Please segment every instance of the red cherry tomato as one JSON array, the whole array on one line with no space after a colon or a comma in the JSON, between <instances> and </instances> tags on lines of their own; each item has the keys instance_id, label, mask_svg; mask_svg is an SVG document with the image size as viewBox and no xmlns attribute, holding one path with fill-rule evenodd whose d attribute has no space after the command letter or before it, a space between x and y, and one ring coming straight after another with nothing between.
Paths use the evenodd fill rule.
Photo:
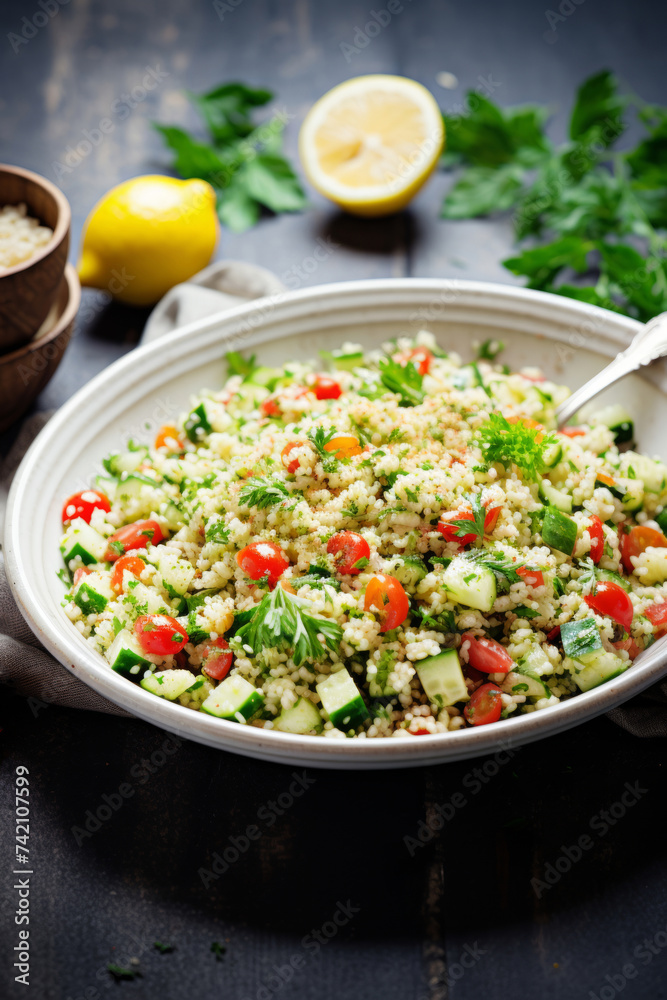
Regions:
<instances>
[{"instance_id":1,"label":"red cherry tomato","mask_svg":"<svg viewBox=\"0 0 667 1000\"><path fill-rule=\"evenodd\" d=\"M269 397L260 403L260 412L267 417L281 417L281 411L275 398Z\"/></svg>"},{"instance_id":2,"label":"red cherry tomato","mask_svg":"<svg viewBox=\"0 0 667 1000\"><path fill-rule=\"evenodd\" d=\"M374 608L382 623L381 632L387 632L401 625L408 616L409 608L409 601L406 593L400 582L394 576L380 574L371 578L366 589L364 607L367 612Z\"/></svg>"},{"instance_id":3,"label":"red cherry tomato","mask_svg":"<svg viewBox=\"0 0 667 1000\"><path fill-rule=\"evenodd\" d=\"M216 640L205 644L203 650L203 659L202 672L215 680L220 681L226 677L232 667L233 659L233 654L227 642L224 638L221 637Z\"/></svg>"},{"instance_id":4,"label":"red cherry tomato","mask_svg":"<svg viewBox=\"0 0 667 1000\"><path fill-rule=\"evenodd\" d=\"M322 400L337 399L341 396L343 391L339 383L334 379L324 375L318 375L310 388L318 400Z\"/></svg>"},{"instance_id":5,"label":"red cherry tomato","mask_svg":"<svg viewBox=\"0 0 667 1000\"><path fill-rule=\"evenodd\" d=\"M635 638L630 636L623 640L611 643L617 650L623 650L627 651L631 660L634 660L639 654L643 648Z\"/></svg>"},{"instance_id":6,"label":"red cherry tomato","mask_svg":"<svg viewBox=\"0 0 667 1000\"><path fill-rule=\"evenodd\" d=\"M452 511L441 514L437 529L448 542L456 542L462 547L472 543L478 537L476 533L467 533L462 536L457 535L458 528L448 522L461 520L474 522L474 514L469 510ZM488 535L492 533L496 525L500 511L499 505L488 508L484 520L484 533Z\"/></svg>"},{"instance_id":7,"label":"red cherry tomato","mask_svg":"<svg viewBox=\"0 0 667 1000\"><path fill-rule=\"evenodd\" d=\"M115 563L111 577L110 585L112 589L118 592L122 591L123 587L123 575L125 571L128 571L134 576L138 578L145 568L145 562L137 556L121 556Z\"/></svg>"},{"instance_id":8,"label":"red cherry tomato","mask_svg":"<svg viewBox=\"0 0 667 1000\"><path fill-rule=\"evenodd\" d=\"M631 558L639 555L649 547L655 547L660 548L667 547L667 538L659 531L643 525L633 527L627 533L622 525L619 530L621 557L624 567L628 573L633 573L634 567Z\"/></svg>"},{"instance_id":9,"label":"red cherry tomato","mask_svg":"<svg viewBox=\"0 0 667 1000\"><path fill-rule=\"evenodd\" d=\"M464 709L464 716L470 725L477 726L489 724L499 720L502 712L502 692L494 683L485 683L474 691Z\"/></svg>"},{"instance_id":10,"label":"red cherry tomato","mask_svg":"<svg viewBox=\"0 0 667 1000\"><path fill-rule=\"evenodd\" d=\"M156 614L141 616L135 621L133 631L143 651L152 655L165 656L179 653L188 641L188 634L175 618L165 615Z\"/></svg>"},{"instance_id":11,"label":"red cherry tomato","mask_svg":"<svg viewBox=\"0 0 667 1000\"><path fill-rule=\"evenodd\" d=\"M590 557L595 564L598 564L604 552L604 534L602 522L598 516L592 514L591 519L591 523L587 529L591 540Z\"/></svg>"},{"instance_id":12,"label":"red cherry tomato","mask_svg":"<svg viewBox=\"0 0 667 1000\"><path fill-rule=\"evenodd\" d=\"M108 497L96 490L89 489L73 495L65 502L62 512L62 523L64 524L76 518L81 518L89 524L94 510L99 509L108 512L112 509Z\"/></svg>"},{"instance_id":13,"label":"red cherry tomato","mask_svg":"<svg viewBox=\"0 0 667 1000\"><path fill-rule=\"evenodd\" d=\"M258 580L268 575L269 588L273 589L280 577L290 564L288 557L280 546L272 542L262 542L250 543L237 554L237 563L244 573L253 580Z\"/></svg>"},{"instance_id":14,"label":"red cherry tomato","mask_svg":"<svg viewBox=\"0 0 667 1000\"><path fill-rule=\"evenodd\" d=\"M634 611L632 602L627 592L618 584L606 581L600 581L595 587L593 593L585 597L586 602L596 613L610 618L622 626L626 632L630 632Z\"/></svg>"},{"instance_id":15,"label":"red cherry tomato","mask_svg":"<svg viewBox=\"0 0 667 1000\"><path fill-rule=\"evenodd\" d=\"M86 566L81 566L74 572L73 579L73 586L79 584L84 577L91 574L92 570Z\"/></svg>"},{"instance_id":16,"label":"red cherry tomato","mask_svg":"<svg viewBox=\"0 0 667 1000\"><path fill-rule=\"evenodd\" d=\"M559 432L565 436L572 438L583 436L587 433L585 429L581 427L575 426L567 427L561 428Z\"/></svg>"},{"instance_id":17,"label":"red cherry tomato","mask_svg":"<svg viewBox=\"0 0 667 1000\"><path fill-rule=\"evenodd\" d=\"M419 728L406 730L413 736L430 735L434 735L429 729L422 727Z\"/></svg>"},{"instance_id":18,"label":"red cherry tomato","mask_svg":"<svg viewBox=\"0 0 667 1000\"><path fill-rule=\"evenodd\" d=\"M469 632L463 635L462 647L469 643L467 651L470 665L483 673L508 673L514 666L514 662L505 648L495 640L485 637L479 637Z\"/></svg>"},{"instance_id":19,"label":"red cherry tomato","mask_svg":"<svg viewBox=\"0 0 667 1000\"><path fill-rule=\"evenodd\" d=\"M108 538L108 546L104 557L106 561L115 561L128 550L145 548L149 542L156 546L163 540L164 536L158 523L152 519L146 519L137 521L122 527Z\"/></svg>"},{"instance_id":20,"label":"red cherry tomato","mask_svg":"<svg viewBox=\"0 0 667 1000\"><path fill-rule=\"evenodd\" d=\"M177 427L173 425L165 425L160 428L155 438L154 447L157 449L166 447L170 452L179 453L184 450L184 444L181 438Z\"/></svg>"},{"instance_id":21,"label":"red cherry tomato","mask_svg":"<svg viewBox=\"0 0 667 1000\"><path fill-rule=\"evenodd\" d=\"M654 603L646 607L643 613L654 626L657 630L656 635L659 637L667 633L667 601L662 603Z\"/></svg>"},{"instance_id":22,"label":"red cherry tomato","mask_svg":"<svg viewBox=\"0 0 667 1000\"><path fill-rule=\"evenodd\" d=\"M327 552L334 557L334 562L339 573L354 575L360 573L362 567L356 567L356 563L361 559L370 557L370 548L368 543L360 534L347 530L337 532L327 542Z\"/></svg>"},{"instance_id":23,"label":"red cherry tomato","mask_svg":"<svg viewBox=\"0 0 667 1000\"><path fill-rule=\"evenodd\" d=\"M292 450L302 446L303 442L295 441L289 443L282 449L281 458L282 463L288 472L293 474L298 470L300 462L297 458L290 460L289 456Z\"/></svg>"},{"instance_id":24,"label":"red cherry tomato","mask_svg":"<svg viewBox=\"0 0 667 1000\"><path fill-rule=\"evenodd\" d=\"M540 587L544 585L544 579L543 574L540 570L532 569L526 566L520 566L516 568L517 574L530 586L534 588Z\"/></svg>"}]
</instances>

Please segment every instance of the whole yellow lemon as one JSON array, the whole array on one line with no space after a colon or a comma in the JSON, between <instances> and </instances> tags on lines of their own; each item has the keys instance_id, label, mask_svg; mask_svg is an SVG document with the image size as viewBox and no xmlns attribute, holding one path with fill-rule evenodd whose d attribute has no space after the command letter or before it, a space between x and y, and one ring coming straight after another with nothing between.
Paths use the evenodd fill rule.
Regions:
<instances>
[{"instance_id":1,"label":"whole yellow lemon","mask_svg":"<svg viewBox=\"0 0 667 1000\"><path fill-rule=\"evenodd\" d=\"M206 266L214 253L219 233L214 189L206 182L198 179L182 180L159 175L146 175L131 179L111 189L95 206L85 222L78 270L82 285L102 289L111 293L114 298L131 305L144 306L153 304L175 285L186 280Z\"/></svg>"}]
</instances>

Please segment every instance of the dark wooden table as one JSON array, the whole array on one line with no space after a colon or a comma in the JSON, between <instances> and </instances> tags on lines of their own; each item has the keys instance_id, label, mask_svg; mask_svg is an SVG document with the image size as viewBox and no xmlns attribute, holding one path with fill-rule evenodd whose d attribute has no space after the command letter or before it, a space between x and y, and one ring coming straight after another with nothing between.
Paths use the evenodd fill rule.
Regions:
<instances>
[{"instance_id":1,"label":"dark wooden table","mask_svg":"<svg viewBox=\"0 0 667 1000\"><path fill-rule=\"evenodd\" d=\"M5 692L1 698L3 893L6 901L0 938L1 996L50 998L130 997L339 1000L383 997L404 1000L551 998L657 998L667 996L663 745L632 737L604 718L506 757L409 771L336 773L263 764L170 739L145 723L49 707L37 711ZM273 88L293 118L287 144L294 153L298 122L314 98L350 75L392 71L420 79L451 109L461 105L465 87L485 87L503 105L535 100L566 110L579 80L608 65L648 100L667 102L661 54L667 27L666 5L643 0L563 0L554 37L542 3L408 2L367 45L343 51L384 3L258 0L162 2L25 0L3 4L0 16L0 158L58 179L73 206L75 248L87 210L109 186L133 175L162 170L167 161L149 120L191 122L181 91L236 78ZM317 270L297 280L309 284L356 277L418 275L511 280L498 263L512 244L507 221L440 222L437 211L447 180L436 177L406 214L368 223L342 216L313 194L313 209L302 215L269 219L242 237L224 232L218 254L258 262L282 275L300 265L320 238L338 244ZM59 371L38 402L40 409L55 408L101 369L135 345L146 316L86 292L76 335ZM29 767L32 793L31 990L13 982L17 890L12 888L13 782L17 765ZM115 130L68 172L56 167L101 119L111 116ZM127 113L120 111L149 68L168 75ZM141 970L141 978L114 984L107 963ZM444 91L435 80L441 70L456 74L460 88ZM177 950L161 955L153 942L170 942Z\"/></svg>"}]
</instances>

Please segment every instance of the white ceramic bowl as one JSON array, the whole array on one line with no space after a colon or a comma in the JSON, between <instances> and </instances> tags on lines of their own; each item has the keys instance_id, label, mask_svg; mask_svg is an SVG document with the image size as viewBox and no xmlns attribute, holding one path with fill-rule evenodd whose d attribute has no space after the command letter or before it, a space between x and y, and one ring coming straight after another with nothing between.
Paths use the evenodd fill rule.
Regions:
<instances>
[{"instance_id":1,"label":"white ceramic bowl","mask_svg":"<svg viewBox=\"0 0 667 1000\"><path fill-rule=\"evenodd\" d=\"M221 385L226 350L253 348L262 364L278 364L290 358L309 358L350 338L373 348L392 336L425 328L435 333L441 346L472 355L472 341L496 337L508 344L503 358L512 366L537 365L576 388L630 340L639 325L634 321L569 299L502 285L426 279L389 279L333 284L264 298L186 328L125 356L86 385L52 418L26 455L10 491L5 534L5 555L9 581L21 611L39 639L67 669L104 696L139 717L186 738L253 757L325 767L382 768L425 764L476 756L552 735L611 709L667 674L667 647L664 639L654 644L619 678L552 708L480 728L432 736L353 740L296 736L222 721L158 699L110 670L105 661L89 647L61 612L62 586L55 574L59 567L60 513L64 497L87 485L104 455L130 438L151 440L156 428L188 406L188 396L201 387ZM661 362L642 376L632 375L610 393L614 399L624 402L635 416L641 450L667 456L663 427L667 419L667 370Z\"/></svg>"}]
</instances>

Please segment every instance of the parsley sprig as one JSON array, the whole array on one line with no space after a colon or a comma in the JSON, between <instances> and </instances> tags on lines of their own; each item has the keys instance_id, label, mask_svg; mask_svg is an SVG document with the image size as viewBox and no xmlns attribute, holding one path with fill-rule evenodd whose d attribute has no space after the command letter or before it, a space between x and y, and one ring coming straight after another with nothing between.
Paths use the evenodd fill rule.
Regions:
<instances>
[{"instance_id":1,"label":"parsley sprig","mask_svg":"<svg viewBox=\"0 0 667 1000\"><path fill-rule=\"evenodd\" d=\"M266 476L255 476L244 484L239 494L239 502L246 506L255 507L259 510L264 510L282 503L293 496L284 481L276 477Z\"/></svg>"},{"instance_id":2,"label":"parsley sprig","mask_svg":"<svg viewBox=\"0 0 667 1000\"><path fill-rule=\"evenodd\" d=\"M291 651L294 664L299 667L306 659L321 660L326 654L325 646L336 652L342 639L343 630L335 621L313 615L307 610L313 605L305 599L287 592L279 585L274 590L265 596L256 608L251 618L240 627L235 635L245 644L251 647L255 656L265 647ZM318 639L318 634L323 635L325 645Z\"/></svg>"},{"instance_id":3,"label":"parsley sprig","mask_svg":"<svg viewBox=\"0 0 667 1000\"><path fill-rule=\"evenodd\" d=\"M483 540L485 532L485 524L486 510L482 503L479 494L471 494L468 498L472 510L473 520L467 519L455 519L447 522L447 527L455 529L453 533L457 538L462 538L470 534L474 534L476 539Z\"/></svg>"},{"instance_id":4,"label":"parsley sprig","mask_svg":"<svg viewBox=\"0 0 667 1000\"><path fill-rule=\"evenodd\" d=\"M544 453L547 448L556 444L555 435L546 433L537 428L530 427L520 421L512 425L502 414L493 412L486 423L478 430L476 442L481 450L485 461L489 464L499 462L507 468L516 465L527 480L537 481L546 467Z\"/></svg>"},{"instance_id":5,"label":"parsley sprig","mask_svg":"<svg viewBox=\"0 0 667 1000\"><path fill-rule=\"evenodd\" d=\"M339 432L334 428L330 428L326 429L320 425L307 431L307 437L315 448L320 458L323 468L325 472L334 472L338 469L339 461L334 453L326 450L326 446Z\"/></svg>"},{"instance_id":6,"label":"parsley sprig","mask_svg":"<svg viewBox=\"0 0 667 1000\"><path fill-rule=\"evenodd\" d=\"M385 388L401 397L400 406L413 406L421 404L424 400L425 394L422 387L423 383L423 378L412 361L408 361L404 366L390 357L386 357L379 360L380 379Z\"/></svg>"}]
</instances>

